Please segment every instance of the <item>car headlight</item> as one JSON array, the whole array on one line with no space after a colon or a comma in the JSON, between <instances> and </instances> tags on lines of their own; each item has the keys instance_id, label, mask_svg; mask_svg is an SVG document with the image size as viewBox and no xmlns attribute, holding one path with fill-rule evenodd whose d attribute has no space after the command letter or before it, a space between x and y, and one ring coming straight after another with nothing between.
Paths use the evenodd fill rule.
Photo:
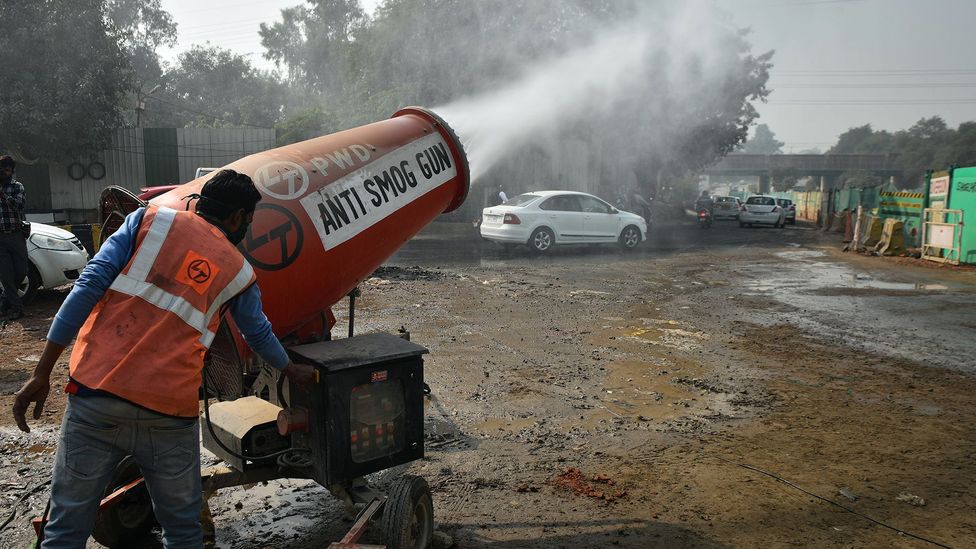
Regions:
<instances>
[{"instance_id":1,"label":"car headlight","mask_svg":"<svg viewBox=\"0 0 976 549\"><path fill-rule=\"evenodd\" d=\"M44 249L62 251L71 251L75 248L68 239L63 239L39 234L35 234L30 237L31 242L40 248Z\"/></svg>"}]
</instances>

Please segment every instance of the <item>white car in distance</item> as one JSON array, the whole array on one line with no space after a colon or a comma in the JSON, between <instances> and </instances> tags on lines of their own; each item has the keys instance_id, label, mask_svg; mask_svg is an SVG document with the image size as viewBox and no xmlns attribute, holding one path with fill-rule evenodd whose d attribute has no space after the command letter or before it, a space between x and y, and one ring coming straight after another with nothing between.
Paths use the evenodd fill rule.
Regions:
<instances>
[{"instance_id":1,"label":"white car in distance","mask_svg":"<svg viewBox=\"0 0 976 549\"><path fill-rule=\"evenodd\" d=\"M783 208L778 205L774 197L761 195L756 195L748 198L742 206L739 213L739 227L750 226L754 224L766 224L782 228L785 224L785 212Z\"/></svg>"},{"instance_id":2,"label":"white car in distance","mask_svg":"<svg viewBox=\"0 0 976 549\"><path fill-rule=\"evenodd\" d=\"M537 253L549 252L553 246L565 244L618 243L624 250L630 250L646 239L647 227L645 220L637 214L618 210L606 202L592 195L583 192L549 190L530 192L513 197L503 204L483 209L480 234L485 239L505 244L524 244Z\"/></svg>"},{"instance_id":3,"label":"white car in distance","mask_svg":"<svg viewBox=\"0 0 976 549\"><path fill-rule=\"evenodd\" d=\"M741 205L737 197L730 196L716 196L713 200L713 218L717 220L723 218L737 219Z\"/></svg>"},{"instance_id":4,"label":"white car in distance","mask_svg":"<svg viewBox=\"0 0 976 549\"><path fill-rule=\"evenodd\" d=\"M28 274L17 290L25 304L31 301L40 288L49 289L70 283L77 278L89 259L89 254L79 239L69 231L46 224L32 222L27 242L28 256Z\"/></svg>"}]
</instances>

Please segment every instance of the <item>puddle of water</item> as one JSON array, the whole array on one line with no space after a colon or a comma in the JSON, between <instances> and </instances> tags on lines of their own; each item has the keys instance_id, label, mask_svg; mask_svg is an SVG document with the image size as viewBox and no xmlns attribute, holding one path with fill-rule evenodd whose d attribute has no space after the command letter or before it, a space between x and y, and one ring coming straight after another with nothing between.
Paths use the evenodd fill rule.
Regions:
<instances>
[{"instance_id":1,"label":"puddle of water","mask_svg":"<svg viewBox=\"0 0 976 549\"><path fill-rule=\"evenodd\" d=\"M640 361L620 361L609 365L600 402L617 415L635 418L641 416L647 420L660 421L675 418L688 413L687 408L675 404L696 396L687 387L670 384L672 376L670 372L673 368Z\"/></svg>"}]
</instances>

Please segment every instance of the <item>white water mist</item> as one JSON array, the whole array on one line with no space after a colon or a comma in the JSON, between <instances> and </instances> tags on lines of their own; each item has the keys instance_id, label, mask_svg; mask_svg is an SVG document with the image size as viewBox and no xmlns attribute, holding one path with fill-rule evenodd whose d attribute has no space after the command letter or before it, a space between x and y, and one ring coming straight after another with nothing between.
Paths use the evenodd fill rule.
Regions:
<instances>
[{"instance_id":1,"label":"white water mist","mask_svg":"<svg viewBox=\"0 0 976 549\"><path fill-rule=\"evenodd\" d=\"M641 135L619 136L641 144L637 149L647 150L654 147L665 150L672 146L675 136L683 134L710 114L712 98L717 97L724 80L729 69L727 45L714 30L728 25L716 13L710 1L689 1L678 4L655 4L629 21L597 30L591 41L552 59L527 67L520 78L499 88L434 108L458 134L467 151L473 183L506 156L514 154L528 143L538 144L557 132L556 128L573 124L593 127L602 136L606 131L607 115L622 104L647 106L627 124L631 131L639 127ZM652 80L646 70L649 62L658 64ZM626 112L612 112L614 118L629 118ZM561 147L560 143L549 143L549 147ZM647 112L658 113L649 119Z\"/></svg>"}]
</instances>

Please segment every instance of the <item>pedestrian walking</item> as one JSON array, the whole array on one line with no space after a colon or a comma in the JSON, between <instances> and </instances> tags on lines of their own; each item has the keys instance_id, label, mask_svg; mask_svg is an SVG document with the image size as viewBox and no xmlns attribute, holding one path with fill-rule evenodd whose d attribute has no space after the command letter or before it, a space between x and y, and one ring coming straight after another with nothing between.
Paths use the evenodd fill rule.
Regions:
<instances>
[{"instance_id":1,"label":"pedestrian walking","mask_svg":"<svg viewBox=\"0 0 976 549\"><path fill-rule=\"evenodd\" d=\"M498 204L502 204L508 201L508 198L506 193L502 185L499 185L498 190L497 196L499 201Z\"/></svg>"},{"instance_id":2,"label":"pedestrian walking","mask_svg":"<svg viewBox=\"0 0 976 549\"><path fill-rule=\"evenodd\" d=\"M10 320L21 319L24 315L23 303L18 293L18 287L27 275L28 263L26 240L29 234L29 225L26 221L25 210L25 193L23 185L16 180L15 173L16 163L12 157L4 155L0 157L0 284L3 294L0 304L0 316Z\"/></svg>"},{"instance_id":3,"label":"pedestrian walking","mask_svg":"<svg viewBox=\"0 0 976 549\"><path fill-rule=\"evenodd\" d=\"M127 216L122 227L109 238L85 268L56 315L34 374L16 395L12 414L21 431L30 432L24 413L34 402L33 419L39 419L50 388L50 372L67 345L78 335L69 362L68 398L52 476L49 520L44 530L43 548L84 547L94 523L99 502L118 462L128 455L134 456L145 478L165 547L201 547L203 543L200 515L202 502L199 436L199 392L204 355L218 330L225 305L250 347L272 367L282 370L292 383L310 383L314 376L312 366L291 364L263 311L254 271L235 246L243 239L261 197L249 176L224 169L206 183L196 201L195 211L182 211L150 205Z\"/></svg>"}]
</instances>

